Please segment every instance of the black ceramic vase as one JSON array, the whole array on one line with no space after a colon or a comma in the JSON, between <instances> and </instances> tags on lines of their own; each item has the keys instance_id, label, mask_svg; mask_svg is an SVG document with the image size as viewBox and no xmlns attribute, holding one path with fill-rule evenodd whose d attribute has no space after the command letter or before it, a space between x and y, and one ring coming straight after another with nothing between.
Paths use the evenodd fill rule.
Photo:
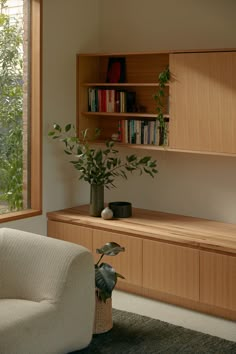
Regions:
<instances>
[{"instance_id":1,"label":"black ceramic vase","mask_svg":"<svg viewBox=\"0 0 236 354\"><path fill-rule=\"evenodd\" d=\"M90 216L99 217L101 217L101 213L104 208L104 185L91 184L90 187L90 203L89 212Z\"/></svg>"}]
</instances>

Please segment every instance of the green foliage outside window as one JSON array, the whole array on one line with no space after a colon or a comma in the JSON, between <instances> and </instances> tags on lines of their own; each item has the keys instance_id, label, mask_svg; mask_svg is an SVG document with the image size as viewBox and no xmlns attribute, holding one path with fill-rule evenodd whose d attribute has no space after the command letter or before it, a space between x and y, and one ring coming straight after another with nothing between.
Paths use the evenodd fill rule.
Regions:
<instances>
[{"instance_id":1,"label":"green foliage outside window","mask_svg":"<svg viewBox=\"0 0 236 354\"><path fill-rule=\"evenodd\" d=\"M23 49L22 44L23 40L22 29L18 23L10 23L10 19L9 15L3 14L1 11L0 16L0 149L1 153L0 158L0 213L19 210L23 208L23 140L22 136L23 130L23 122L22 118L23 112ZM3 9L7 0L0 0L1 9Z\"/></svg>"}]
</instances>

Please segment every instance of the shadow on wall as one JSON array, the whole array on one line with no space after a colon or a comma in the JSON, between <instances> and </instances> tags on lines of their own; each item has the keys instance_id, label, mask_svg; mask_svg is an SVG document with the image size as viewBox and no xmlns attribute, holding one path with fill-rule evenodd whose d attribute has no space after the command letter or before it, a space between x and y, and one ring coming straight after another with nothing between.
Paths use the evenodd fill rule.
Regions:
<instances>
[{"instance_id":1,"label":"shadow on wall","mask_svg":"<svg viewBox=\"0 0 236 354\"><path fill-rule=\"evenodd\" d=\"M235 183L236 167L235 158L231 157L223 157L207 155L190 154L186 153L158 152L151 155L157 159L159 173L153 180L145 176L139 176L136 174L127 181L119 181L116 188L105 192L105 199L107 202L124 200L131 202L133 207L155 210L204 218L232 223L236 223L235 203L236 197L236 190L231 188Z\"/></svg>"}]
</instances>

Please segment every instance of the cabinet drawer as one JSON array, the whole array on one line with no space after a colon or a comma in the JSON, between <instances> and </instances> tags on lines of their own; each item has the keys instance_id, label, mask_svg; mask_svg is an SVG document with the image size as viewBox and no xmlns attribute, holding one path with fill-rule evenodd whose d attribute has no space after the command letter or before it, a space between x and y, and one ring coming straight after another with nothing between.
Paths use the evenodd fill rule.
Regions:
<instances>
[{"instance_id":1,"label":"cabinet drawer","mask_svg":"<svg viewBox=\"0 0 236 354\"><path fill-rule=\"evenodd\" d=\"M200 251L200 301L204 303L236 311L236 257L227 255L204 251Z\"/></svg>"},{"instance_id":2,"label":"cabinet drawer","mask_svg":"<svg viewBox=\"0 0 236 354\"><path fill-rule=\"evenodd\" d=\"M137 238L110 232L98 230L93 230L93 250L95 259L98 260L100 255L96 254L96 249L102 247L105 243L110 242L116 242L121 246L125 247L125 251L115 256L104 256L103 260L104 262L112 265L116 271L124 276L126 280L118 279L118 284L122 282L140 286L142 285L142 240Z\"/></svg>"},{"instance_id":3,"label":"cabinet drawer","mask_svg":"<svg viewBox=\"0 0 236 354\"><path fill-rule=\"evenodd\" d=\"M92 229L75 225L70 224L56 221L53 221L49 220L47 225L48 229L47 232L48 236L56 238L74 243L81 245L87 248L92 251Z\"/></svg>"},{"instance_id":4,"label":"cabinet drawer","mask_svg":"<svg viewBox=\"0 0 236 354\"><path fill-rule=\"evenodd\" d=\"M143 287L154 290L186 298L197 301L199 301L199 251L197 250L181 246L168 244L156 241L143 240Z\"/></svg>"}]
</instances>

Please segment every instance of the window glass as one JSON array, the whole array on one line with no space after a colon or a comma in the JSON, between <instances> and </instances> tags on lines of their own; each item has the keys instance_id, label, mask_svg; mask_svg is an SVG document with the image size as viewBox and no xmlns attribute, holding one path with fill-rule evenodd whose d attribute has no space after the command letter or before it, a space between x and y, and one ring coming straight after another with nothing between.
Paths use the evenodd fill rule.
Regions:
<instances>
[{"instance_id":1,"label":"window glass","mask_svg":"<svg viewBox=\"0 0 236 354\"><path fill-rule=\"evenodd\" d=\"M0 0L0 152L0 214L8 213L22 210L30 208L30 158L29 143L30 135L29 131L30 125L30 103L28 99L28 94L30 87L30 69L29 50L30 44L29 39L30 29L29 20L30 9L29 7L30 1L16 0Z\"/></svg>"}]
</instances>

